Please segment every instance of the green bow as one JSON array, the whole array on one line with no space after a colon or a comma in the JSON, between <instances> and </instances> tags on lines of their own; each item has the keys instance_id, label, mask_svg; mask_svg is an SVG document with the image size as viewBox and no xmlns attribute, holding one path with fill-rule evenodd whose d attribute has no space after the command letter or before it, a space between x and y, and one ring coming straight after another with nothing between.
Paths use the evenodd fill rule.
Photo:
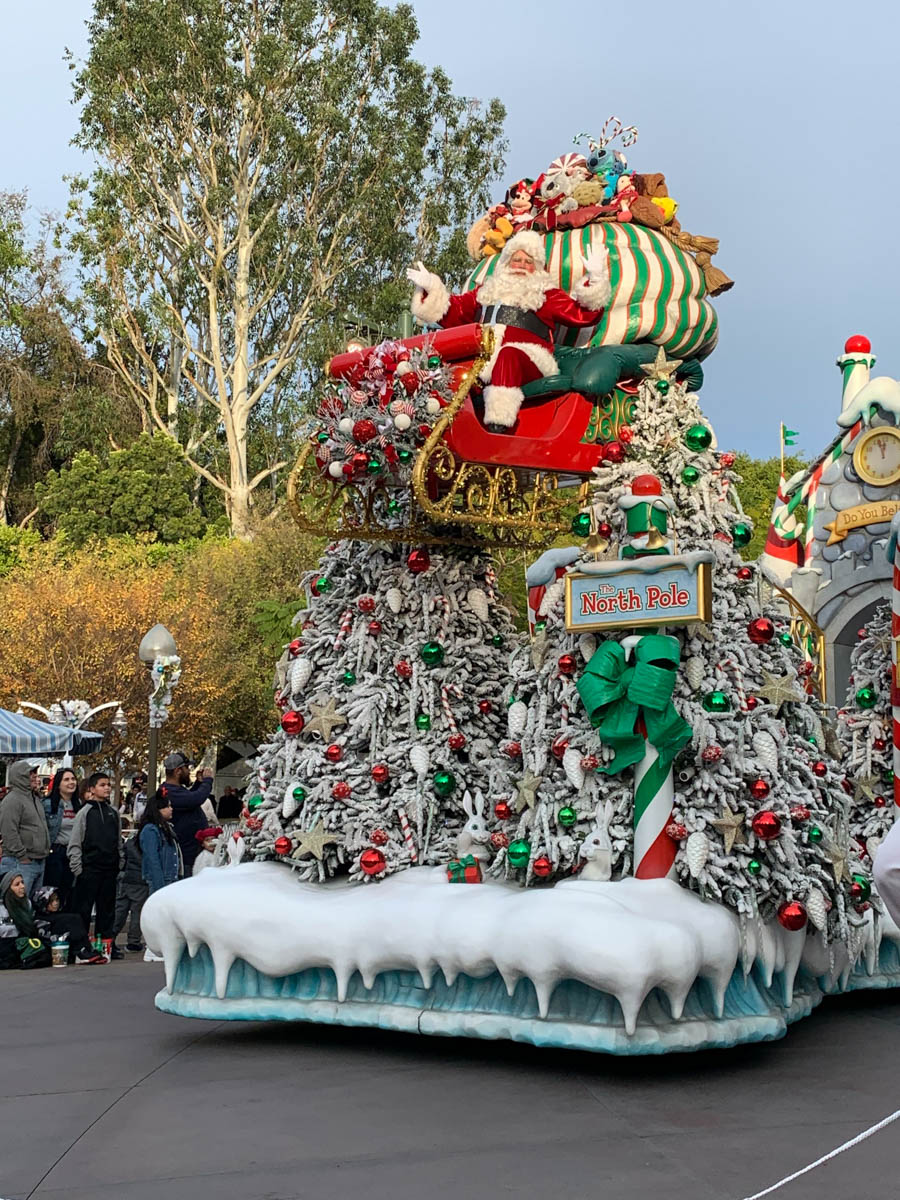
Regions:
<instances>
[{"instance_id":1,"label":"green bow","mask_svg":"<svg viewBox=\"0 0 900 1200\"><path fill-rule=\"evenodd\" d=\"M660 769L667 770L678 751L692 739L691 726L679 715L671 701L680 657L680 645L675 637L650 634L641 638L633 651L633 665L627 665L624 648L615 641L604 642L592 656L576 686L601 741L614 748L614 759L598 769L608 774L616 774L642 758L646 749L644 735L636 726L642 717L647 740L658 752Z\"/></svg>"}]
</instances>

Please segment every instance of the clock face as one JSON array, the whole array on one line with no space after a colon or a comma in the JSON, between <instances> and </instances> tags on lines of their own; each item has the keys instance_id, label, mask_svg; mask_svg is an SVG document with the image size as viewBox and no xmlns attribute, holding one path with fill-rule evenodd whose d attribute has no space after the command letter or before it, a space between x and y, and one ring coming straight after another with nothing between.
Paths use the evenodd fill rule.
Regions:
<instances>
[{"instance_id":1,"label":"clock face","mask_svg":"<svg viewBox=\"0 0 900 1200\"><path fill-rule=\"evenodd\" d=\"M900 479L900 430L890 427L882 427L870 431L860 440L854 453L854 464L858 473L866 483L884 486Z\"/></svg>"}]
</instances>

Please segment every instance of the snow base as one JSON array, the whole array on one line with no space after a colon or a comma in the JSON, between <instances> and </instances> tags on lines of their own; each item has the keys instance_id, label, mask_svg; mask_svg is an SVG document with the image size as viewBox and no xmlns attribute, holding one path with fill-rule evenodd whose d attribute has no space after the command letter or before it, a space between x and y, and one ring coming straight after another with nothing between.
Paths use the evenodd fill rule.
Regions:
<instances>
[{"instance_id":1,"label":"snow base","mask_svg":"<svg viewBox=\"0 0 900 1200\"><path fill-rule=\"evenodd\" d=\"M524 890L504 884L449 885L441 869L415 869L368 886L302 884L276 864L247 864L207 871L157 892L145 904L142 921L146 941L166 956L166 987L155 997L158 1009L179 1015L210 1019L303 1021L436 1035L499 1039L627 1055L706 1049L780 1038L791 1022L807 1015L830 991L900 984L899 943L885 938L866 967L823 970L824 952L816 939L769 926L742 932L734 914L665 880L601 883L573 880L551 887Z\"/></svg>"}]
</instances>

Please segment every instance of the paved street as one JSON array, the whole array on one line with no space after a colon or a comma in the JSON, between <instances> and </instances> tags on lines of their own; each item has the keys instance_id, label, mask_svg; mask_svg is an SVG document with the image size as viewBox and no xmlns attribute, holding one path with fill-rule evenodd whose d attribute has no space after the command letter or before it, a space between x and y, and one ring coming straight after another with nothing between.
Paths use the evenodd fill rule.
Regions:
<instances>
[{"instance_id":1,"label":"paved street","mask_svg":"<svg viewBox=\"0 0 900 1200\"><path fill-rule=\"evenodd\" d=\"M0 1038L3 1092L0 1102L0 1197L93 1200L304 1200L361 1197L367 1200L478 1200L499 1195L634 1200L741 1200L830 1149L900 1106L900 997L873 994L831 1001L779 1043L725 1053L630 1061L499 1044L436 1040L319 1027L203 1023L163 1016L151 1006L162 967L129 962L102 967L0 974ZM779 1200L818 1200L846 1195L886 1197L897 1193L897 1125L777 1194Z\"/></svg>"}]
</instances>

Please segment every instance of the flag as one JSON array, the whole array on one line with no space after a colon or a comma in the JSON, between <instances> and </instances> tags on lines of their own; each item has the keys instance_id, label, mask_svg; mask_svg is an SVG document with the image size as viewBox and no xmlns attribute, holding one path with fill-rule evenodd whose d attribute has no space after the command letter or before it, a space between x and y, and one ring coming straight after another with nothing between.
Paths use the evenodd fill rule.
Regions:
<instances>
[{"instance_id":1,"label":"flag","mask_svg":"<svg viewBox=\"0 0 900 1200\"><path fill-rule=\"evenodd\" d=\"M799 431L795 431L787 428L782 421L781 426L781 438L783 446L794 446L796 443L796 439L799 435Z\"/></svg>"}]
</instances>

